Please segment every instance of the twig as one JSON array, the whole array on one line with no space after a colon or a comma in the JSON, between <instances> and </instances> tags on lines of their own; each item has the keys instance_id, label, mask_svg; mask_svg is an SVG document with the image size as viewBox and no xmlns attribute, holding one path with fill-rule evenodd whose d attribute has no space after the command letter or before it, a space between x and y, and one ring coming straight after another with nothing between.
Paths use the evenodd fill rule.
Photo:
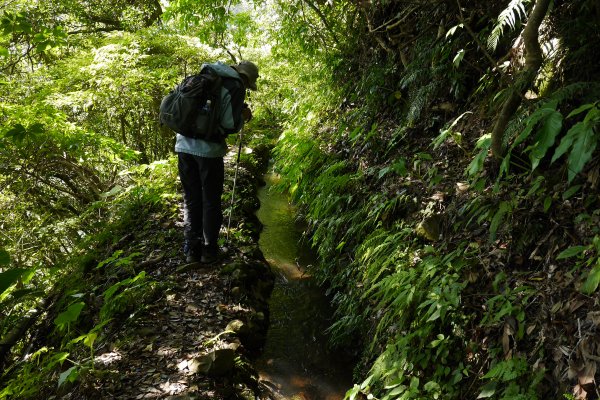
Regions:
<instances>
[{"instance_id":1,"label":"twig","mask_svg":"<svg viewBox=\"0 0 600 400\"><path fill-rule=\"evenodd\" d=\"M559 226L555 221L555 225L548 233L538 244L536 248L534 250L529 257L529 259L533 259L533 258L537 253L540 248L551 236L558 227Z\"/></svg>"}]
</instances>

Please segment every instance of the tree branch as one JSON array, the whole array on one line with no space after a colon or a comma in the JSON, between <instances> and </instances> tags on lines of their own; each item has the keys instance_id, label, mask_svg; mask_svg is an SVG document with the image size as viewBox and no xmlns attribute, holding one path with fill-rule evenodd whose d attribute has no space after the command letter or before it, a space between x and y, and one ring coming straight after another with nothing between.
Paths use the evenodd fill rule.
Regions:
<instances>
[{"instance_id":1,"label":"tree branch","mask_svg":"<svg viewBox=\"0 0 600 400\"><path fill-rule=\"evenodd\" d=\"M339 41L336 34L328 22L325 16L319 8L311 1L307 0L303 0L319 17L321 21L325 27L330 33L334 42L338 45L339 45Z\"/></svg>"}]
</instances>

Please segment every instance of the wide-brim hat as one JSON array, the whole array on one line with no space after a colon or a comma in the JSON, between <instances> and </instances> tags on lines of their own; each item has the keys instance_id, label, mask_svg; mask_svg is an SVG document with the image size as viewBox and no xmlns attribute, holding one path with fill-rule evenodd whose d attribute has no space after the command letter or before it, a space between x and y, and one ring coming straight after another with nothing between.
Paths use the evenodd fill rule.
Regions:
<instances>
[{"instance_id":1,"label":"wide-brim hat","mask_svg":"<svg viewBox=\"0 0 600 400\"><path fill-rule=\"evenodd\" d=\"M248 85L251 90L257 90L256 82L259 76L258 67L253 63L249 61L241 61L238 65L234 66L236 70L240 75L244 75L247 79Z\"/></svg>"}]
</instances>

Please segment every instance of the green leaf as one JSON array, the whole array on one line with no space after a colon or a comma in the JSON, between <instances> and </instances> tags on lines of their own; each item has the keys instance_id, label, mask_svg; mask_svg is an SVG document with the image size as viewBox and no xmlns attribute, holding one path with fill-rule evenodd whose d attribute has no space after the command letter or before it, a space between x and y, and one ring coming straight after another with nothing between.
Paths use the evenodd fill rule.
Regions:
<instances>
[{"instance_id":1,"label":"green leaf","mask_svg":"<svg viewBox=\"0 0 600 400\"><path fill-rule=\"evenodd\" d=\"M580 254L585 251L588 247L586 246L572 246L563 251L557 256L557 260L565 259L568 258L579 255Z\"/></svg>"},{"instance_id":2,"label":"green leaf","mask_svg":"<svg viewBox=\"0 0 600 400\"><path fill-rule=\"evenodd\" d=\"M25 127L21 124L16 124L16 125L5 133L5 137L14 139L13 140L13 141L18 142L22 142L24 139L26 135L27 131Z\"/></svg>"},{"instance_id":3,"label":"green leaf","mask_svg":"<svg viewBox=\"0 0 600 400\"><path fill-rule=\"evenodd\" d=\"M465 54L465 50L464 49L460 49L456 55L453 60L453 64L455 68L458 68Z\"/></svg>"},{"instance_id":4,"label":"green leaf","mask_svg":"<svg viewBox=\"0 0 600 400\"><path fill-rule=\"evenodd\" d=\"M9 56L9 52L7 48L0 46L0 57L7 57Z\"/></svg>"},{"instance_id":5,"label":"green leaf","mask_svg":"<svg viewBox=\"0 0 600 400\"><path fill-rule=\"evenodd\" d=\"M14 269L10 269L1 273L0 274L0 294L2 294L18 280L27 269L15 268Z\"/></svg>"},{"instance_id":6,"label":"green leaf","mask_svg":"<svg viewBox=\"0 0 600 400\"><path fill-rule=\"evenodd\" d=\"M488 153L488 149L485 149L478 153L474 159L472 160L467 169L467 172L469 176L471 176L475 175L481 171L483 167L483 165Z\"/></svg>"},{"instance_id":7,"label":"green leaf","mask_svg":"<svg viewBox=\"0 0 600 400\"><path fill-rule=\"evenodd\" d=\"M583 185L575 185L571 187L566 191L564 192L562 196L563 200L567 200L577 193L582 186Z\"/></svg>"},{"instance_id":8,"label":"green leaf","mask_svg":"<svg viewBox=\"0 0 600 400\"><path fill-rule=\"evenodd\" d=\"M596 103L590 103L583 105L572 111L568 114L567 118L570 118L581 113L590 109L596 106Z\"/></svg>"},{"instance_id":9,"label":"green leaf","mask_svg":"<svg viewBox=\"0 0 600 400\"><path fill-rule=\"evenodd\" d=\"M30 288L26 289L15 290L11 293L11 297L13 300L17 300L27 296L41 297L45 294L43 291Z\"/></svg>"},{"instance_id":10,"label":"green leaf","mask_svg":"<svg viewBox=\"0 0 600 400\"><path fill-rule=\"evenodd\" d=\"M104 292L104 300L105 302L111 299L116 292L121 286L129 284L131 282L131 278L127 278L127 279L118 282L113 285Z\"/></svg>"},{"instance_id":11,"label":"green leaf","mask_svg":"<svg viewBox=\"0 0 600 400\"><path fill-rule=\"evenodd\" d=\"M478 173L483 168L483 164L487 156L489 149L491 145L491 134L488 133L481 136L478 140L476 144L476 148L482 149L471 162L468 167L467 170L468 175L474 175Z\"/></svg>"},{"instance_id":12,"label":"green leaf","mask_svg":"<svg viewBox=\"0 0 600 400\"><path fill-rule=\"evenodd\" d=\"M84 340L84 345L88 346L88 347L92 348L95 341L98 335L98 334L94 332L90 332L92 333L87 334L85 339Z\"/></svg>"},{"instance_id":13,"label":"green leaf","mask_svg":"<svg viewBox=\"0 0 600 400\"><path fill-rule=\"evenodd\" d=\"M572 127L562 139L552 158L551 163L553 163L564 154L566 153L573 143L574 141L580 133L582 131L585 129L583 122L579 122Z\"/></svg>"},{"instance_id":14,"label":"green leaf","mask_svg":"<svg viewBox=\"0 0 600 400\"><path fill-rule=\"evenodd\" d=\"M11 264L10 263L10 256L8 252L4 249L1 249L0 247L0 266L7 265Z\"/></svg>"},{"instance_id":15,"label":"green leaf","mask_svg":"<svg viewBox=\"0 0 600 400\"><path fill-rule=\"evenodd\" d=\"M441 315L441 308L437 308L429 318L428 318L426 322L429 322L437 320Z\"/></svg>"},{"instance_id":16,"label":"green leaf","mask_svg":"<svg viewBox=\"0 0 600 400\"><path fill-rule=\"evenodd\" d=\"M77 320L81 312L85 305L84 301L71 304L64 312L63 312L58 315L54 321L55 325L56 325L61 329L73 322Z\"/></svg>"},{"instance_id":17,"label":"green leaf","mask_svg":"<svg viewBox=\"0 0 600 400\"><path fill-rule=\"evenodd\" d=\"M532 164L532 170L535 170L546 153L554 144L556 136L559 134L562 128L563 117L561 113L557 111L552 111L545 120L536 137L530 157Z\"/></svg>"},{"instance_id":18,"label":"green leaf","mask_svg":"<svg viewBox=\"0 0 600 400\"><path fill-rule=\"evenodd\" d=\"M499 208L492 218L490 226L490 241L495 240L497 231L500 225L503 220L505 214L511 210L511 206L509 202L504 201L500 204Z\"/></svg>"},{"instance_id":19,"label":"green leaf","mask_svg":"<svg viewBox=\"0 0 600 400\"><path fill-rule=\"evenodd\" d=\"M516 139L511 147L514 148L528 138L531 133L538 122L545 119L549 115L555 112L557 106L557 102L550 102L534 112L527 118L527 122L525 127Z\"/></svg>"},{"instance_id":20,"label":"green leaf","mask_svg":"<svg viewBox=\"0 0 600 400\"><path fill-rule=\"evenodd\" d=\"M582 293L590 295L596 291L600 282L600 261L591 269L586 280L583 284L580 289Z\"/></svg>"},{"instance_id":21,"label":"green leaf","mask_svg":"<svg viewBox=\"0 0 600 400\"><path fill-rule=\"evenodd\" d=\"M568 160L568 181L571 182L577 174L582 171L586 163L590 160L595 149L596 148L598 139L595 134L592 125L584 122L584 128L581 133L577 136Z\"/></svg>"},{"instance_id":22,"label":"green leaf","mask_svg":"<svg viewBox=\"0 0 600 400\"><path fill-rule=\"evenodd\" d=\"M484 386L482 390L478 396L477 399L488 398L492 397L496 392L496 388L497 384L496 385L495 381Z\"/></svg>"},{"instance_id":23,"label":"green leaf","mask_svg":"<svg viewBox=\"0 0 600 400\"><path fill-rule=\"evenodd\" d=\"M463 23L459 24L450 28L447 33L446 35L446 39L447 38L451 36L454 35L454 34L458 28L462 28L465 26L462 24Z\"/></svg>"},{"instance_id":24,"label":"green leaf","mask_svg":"<svg viewBox=\"0 0 600 400\"><path fill-rule=\"evenodd\" d=\"M552 197L550 196L546 196L543 207L544 207L544 212L548 212L548 211L552 204Z\"/></svg>"},{"instance_id":25,"label":"green leaf","mask_svg":"<svg viewBox=\"0 0 600 400\"><path fill-rule=\"evenodd\" d=\"M73 382L77 379L79 375L79 371L77 367L78 366L73 366L62 373L60 374L58 382L58 387L62 386L65 382Z\"/></svg>"}]
</instances>

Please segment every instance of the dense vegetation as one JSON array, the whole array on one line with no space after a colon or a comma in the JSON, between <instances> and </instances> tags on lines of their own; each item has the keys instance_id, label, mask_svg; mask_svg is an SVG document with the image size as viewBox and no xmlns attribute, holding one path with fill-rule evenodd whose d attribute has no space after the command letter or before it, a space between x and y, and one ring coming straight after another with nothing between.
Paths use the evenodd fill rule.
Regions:
<instances>
[{"instance_id":1,"label":"dense vegetation","mask_svg":"<svg viewBox=\"0 0 600 400\"><path fill-rule=\"evenodd\" d=\"M131 299L151 298L161 284L125 271L146 252L114 253L110 251L125 233L157 216L176 218L177 195L171 133L157 124L157 105L171 86L206 60L253 59L261 66L260 90L251 100L256 116L249 129L257 142L280 136L274 151L276 166L292 199L300 204L321 263L312 272L328 288L338 312L330 331L334 345L357 351L356 386L347 392L350 399L368 395L383 399L500 399L597 398L596 364L599 359L597 289L600 282L600 164L596 148L600 135L600 70L596 53L600 43L600 6L594 0L556 1L358 1L320 2L308 0L239 2L177 0L163 10L160 3L108 1L94 7L86 2L60 0L37 4L15 1L6 6L0 22L0 108L0 210L2 229L0 244L0 362L4 367L2 397L28 398L42 387L77 378L68 354L84 347L92 352L106 325L133 306ZM94 287L86 286L91 272L100 277ZM79 318L100 301L97 314Z\"/></svg>"}]
</instances>

